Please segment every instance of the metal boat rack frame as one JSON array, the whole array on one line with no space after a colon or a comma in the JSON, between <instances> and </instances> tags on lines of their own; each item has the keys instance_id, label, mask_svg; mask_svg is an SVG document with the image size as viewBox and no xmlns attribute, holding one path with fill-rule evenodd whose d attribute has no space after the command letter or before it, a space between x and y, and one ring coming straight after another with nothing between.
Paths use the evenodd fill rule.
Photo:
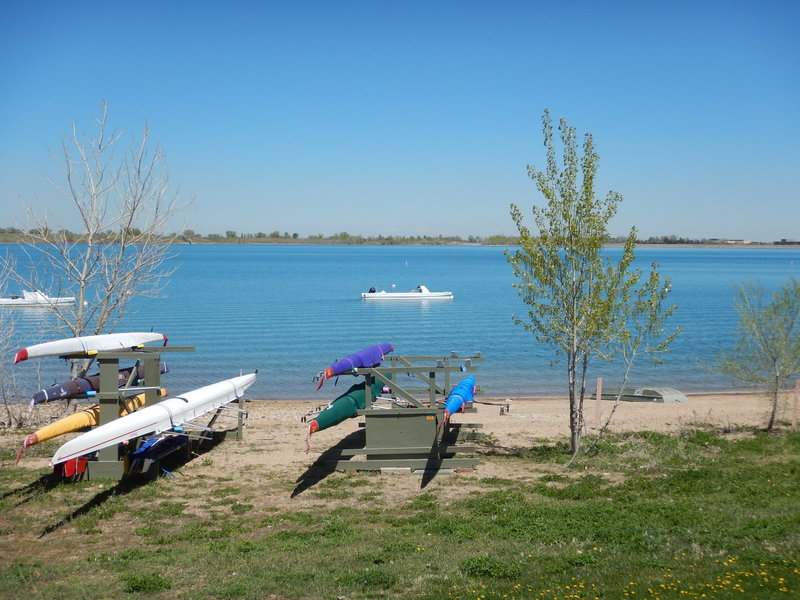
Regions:
<instances>
[{"instance_id":1,"label":"metal boat rack frame","mask_svg":"<svg viewBox=\"0 0 800 600\"><path fill-rule=\"evenodd\" d=\"M71 354L62 358L94 358L98 364L100 372L100 381L99 390L95 396L99 405L99 425L103 425L118 419L120 407L124 398L132 393L144 393L145 397L144 407L160 402L161 376L160 365L162 352L183 352L194 351L194 347L185 347L171 346L165 347L143 346L135 349L123 350L99 351L91 355ZM108 478L121 479L127 471L121 443L97 451L97 460L87 461L83 479ZM144 367L144 386L119 386L120 360L133 360ZM194 430L209 431L224 410L234 410L238 413L236 429L225 431L225 439L241 439L243 435L244 395L239 400L238 408L223 406L214 412L207 427ZM188 435L200 440L208 438L201 434L193 433ZM152 467L157 469L159 463L155 462ZM144 438L136 438L136 443ZM133 450L134 446L129 446L128 450Z\"/></svg>"},{"instance_id":2,"label":"metal boat rack frame","mask_svg":"<svg viewBox=\"0 0 800 600\"><path fill-rule=\"evenodd\" d=\"M476 448L459 442L480 440L483 434L478 431L483 425L475 423L449 423L440 430L439 425L443 418L444 399L458 380L451 383L453 374L477 371L477 364L484 358L478 353L465 358L454 352L447 356L387 356L388 366L354 369L352 374L365 376L366 408L357 412L364 420L366 442L363 448L343 449L328 463L338 470L377 470L393 468L427 471L446 469L472 469L480 462L476 456L458 457L458 453L474 454ZM391 390L389 400L395 408L374 408L370 386L375 381L380 381ZM410 386L400 378L404 375L411 377ZM466 412L476 412L473 407ZM421 400L420 395L428 396Z\"/></svg>"}]
</instances>

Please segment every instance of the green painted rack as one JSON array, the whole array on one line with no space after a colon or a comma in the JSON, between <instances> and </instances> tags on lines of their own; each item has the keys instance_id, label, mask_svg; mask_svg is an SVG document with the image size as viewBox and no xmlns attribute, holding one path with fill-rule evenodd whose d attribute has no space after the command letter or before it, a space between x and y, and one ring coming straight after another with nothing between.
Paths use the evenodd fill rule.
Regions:
<instances>
[{"instance_id":1,"label":"green painted rack","mask_svg":"<svg viewBox=\"0 0 800 600\"><path fill-rule=\"evenodd\" d=\"M357 411L358 416L364 416L365 444L364 448L344 449L330 463L336 470L380 470L386 468L396 468L427 471L474 468L480 462L476 456L457 456L475 453L475 447L461 443L479 440L481 424L448 422L439 432L439 425L443 417L444 399L460 378L459 373L474 372L483 358L479 353L465 358L452 352L449 356L398 356L386 357L384 366L354 369L353 374L365 376L367 395L364 406L373 407ZM389 407L376 408L369 388L374 380L381 381L391 392L378 400L388 399ZM466 412L476 412L473 407Z\"/></svg>"},{"instance_id":2,"label":"green painted rack","mask_svg":"<svg viewBox=\"0 0 800 600\"><path fill-rule=\"evenodd\" d=\"M161 401L159 393L161 386L160 360L162 352L193 351L194 347L154 347L142 346L141 348L126 350L100 351L94 355L100 370L100 389L96 396L99 404L99 425L103 425L119 418L119 410L124 396L134 392L143 392L145 396L145 407ZM122 454L123 446L119 444L99 450L96 460L88 460L84 479L106 478L121 479L125 474L125 465ZM134 360L143 365L145 386L119 388L118 373L120 366L120 360Z\"/></svg>"}]
</instances>

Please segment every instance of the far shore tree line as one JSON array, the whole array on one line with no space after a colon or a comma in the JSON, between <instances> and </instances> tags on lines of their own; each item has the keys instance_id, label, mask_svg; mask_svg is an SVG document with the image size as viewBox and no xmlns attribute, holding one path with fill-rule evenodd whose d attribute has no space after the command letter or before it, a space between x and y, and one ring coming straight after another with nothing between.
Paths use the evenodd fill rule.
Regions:
<instances>
[{"instance_id":1,"label":"far shore tree line","mask_svg":"<svg viewBox=\"0 0 800 600\"><path fill-rule=\"evenodd\" d=\"M163 235L154 235L154 242L175 244L299 244L366 245L458 245L465 244L507 246L520 246L520 236L499 234L484 236L471 235L464 237L457 235L385 235L367 236L342 232L329 235L319 234L302 235L296 232L279 231L248 233L226 230L223 234L217 233L201 234L192 229L186 229L179 233L174 232ZM768 242L760 242L719 238L690 238L673 235L662 235L636 239L636 245L718 245L722 246L743 245L757 246L762 245L800 245L800 241L785 239ZM85 242L86 235L65 229L52 230L39 228L24 230L17 227L0 227L0 243L23 243L28 235L36 235L43 238L64 239L71 243ZM628 236L604 235L603 243L624 245ZM110 241L116 238L117 232L110 230L98 234L96 241ZM142 231L133 227L131 233L141 235Z\"/></svg>"},{"instance_id":2,"label":"far shore tree line","mask_svg":"<svg viewBox=\"0 0 800 600\"><path fill-rule=\"evenodd\" d=\"M549 110L542 117L546 161L543 168L528 166L528 173L546 202L531 208L532 228L518 205L510 204L510 214L519 236L360 236L343 232L328 236L281 232L245 234L234 231L202 235L188 228L179 233L165 233L168 224L187 204L171 193L162 151L149 145L149 130L124 153L113 152L122 135L108 126L105 104L94 137L79 136L75 127L63 145L60 165L66 181L52 184L79 215L83 230L79 233L53 228L42 213L27 207L33 229L0 228L0 242L21 244L36 269L20 269L10 258L0 255L0 292L12 281L24 289L46 289L78 298L74 306L52 306L63 335L78 336L113 332L125 316L129 301L136 296L158 296L174 271L169 252L170 244L218 243L327 244L476 244L511 246L505 254L515 278L513 285L528 308L526 313L508 316L563 359L569 403L570 448L573 458L581 448L585 430L584 409L590 365L599 360L618 362L622 389L637 359L658 360L681 330L669 326L669 318L678 307L669 303L671 281L659 273L657 263L644 271L634 267L636 244L755 244L744 240L688 239L669 235L639 240L634 226L625 237L613 237L607 229L623 196L610 190L604 198L596 198L594 185L599 159L591 134L585 134L580 149L575 129L562 118L555 136ZM756 281L738 286L735 305L739 318L736 346L704 368L719 371L744 386L764 391L772 402L767 431L775 426L779 396L800 373L800 283L791 278L780 291L768 294ZM10 343L13 324L0 313L0 350ZM620 244L624 250L616 260L602 252L604 244ZM0 367L0 397L8 408L7 378ZM82 360L73 362L73 377L83 376L91 362ZM583 451L592 451L610 423L613 410L590 447Z\"/></svg>"}]
</instances>

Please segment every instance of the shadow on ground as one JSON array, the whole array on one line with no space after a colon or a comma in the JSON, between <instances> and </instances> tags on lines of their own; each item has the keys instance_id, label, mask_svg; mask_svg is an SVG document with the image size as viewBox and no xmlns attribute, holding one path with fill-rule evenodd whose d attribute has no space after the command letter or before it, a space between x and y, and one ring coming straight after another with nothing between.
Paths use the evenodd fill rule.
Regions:
<instances>
[{"instance_id":1,"label":"shadow on ground","mask_svg":"<svg viewBox=\"0 0 800 600\"><path fill-rule=\"evenodd\" d=\"M297 484L291 494L292 499L322 481L329 475L335 471L334 466L337 462L350 459L350 457L343 457L341 452L345 449L361 448L364 447L366 441L365 430L359 429L343 438L335 445L323 452L315 461L295 482Z\"/></svg>"},{"instance_id":2,"label":"shadow on ground","mask_svg":"<svg viewBox=\"0 0 800 600\"><path fill-rule=\"evenodd\" d=\"M191 447L191 451L181 451L175 452L160 460L156 468L145 474L126 475L115 484L108 489L98 493L82 505L76 508L59 520L45 527L38 537L42 538L68 524L75 519L100 506L110 498L116 496L124 496L159 476L168 475L174 476L171 472L178 469L192 460L210 451L225 439L226 431L213 432L213 437L202 440ZM41 477L22 488L4 493L3 498L16 496L20 498L16 505L21 505L37 498L62 485L70 485L76 480L51 473Z\"/></svg>"}]
</instances>

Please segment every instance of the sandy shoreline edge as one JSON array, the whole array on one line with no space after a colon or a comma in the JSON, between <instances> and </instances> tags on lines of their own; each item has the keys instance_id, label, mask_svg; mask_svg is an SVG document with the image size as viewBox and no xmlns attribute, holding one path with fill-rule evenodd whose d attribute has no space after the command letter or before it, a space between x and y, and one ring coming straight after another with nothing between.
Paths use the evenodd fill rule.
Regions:
<instances>
[{"instance_id":1,"label":"sandy shoreline edge","mask_svg":"<svg viewBox=\"0 0 800 600\"><path fill-rule=\"evenodd\" d=\"M322 399L290 400L251 399L245 402L247 416L242 440L221 443L208 453L204 468L210 471L223 473L238 469L255 468L286 475L301 473L324 452L361 427L363 417L352 418L311 436L312 450L306 454L306 436L308 425L301 420L310 411L331 401ZM679 403L619 402L609 429L610 432L645 431L672 433L696 430L711 430L734 434L762 429L766 426L771 406L765 396L752 392L739 391L707 394L687 394L688 401ZM482 401L508 405L507 411L494 404L476 404L474 413L452 415L453 422L481 423L483 432L490 434L493 446L509 449L529 449L537 445L567 440L569 436L567 399L562 397L534 397L530 398L477 398ZM604 423L614 405L614 401L587 398L584 407L586 433L591 435ZM778 413L779 428L785 429L797 424L800 401L796 392L787 392L782 397ZM28 431L6 429L0 440L5 450L18 449ZM48 467L49 457L23 456L20 466L31 468ZM43 424L51 420L55 410L63 412L63 403L40 408ZM218 424L224 428L235 426L235 421L230 416L226 424L222 418ZM77 434L69 434L58 439L62 444ZM480 471L486 471L487 464Z\"/></svg>"}]
</instances>

